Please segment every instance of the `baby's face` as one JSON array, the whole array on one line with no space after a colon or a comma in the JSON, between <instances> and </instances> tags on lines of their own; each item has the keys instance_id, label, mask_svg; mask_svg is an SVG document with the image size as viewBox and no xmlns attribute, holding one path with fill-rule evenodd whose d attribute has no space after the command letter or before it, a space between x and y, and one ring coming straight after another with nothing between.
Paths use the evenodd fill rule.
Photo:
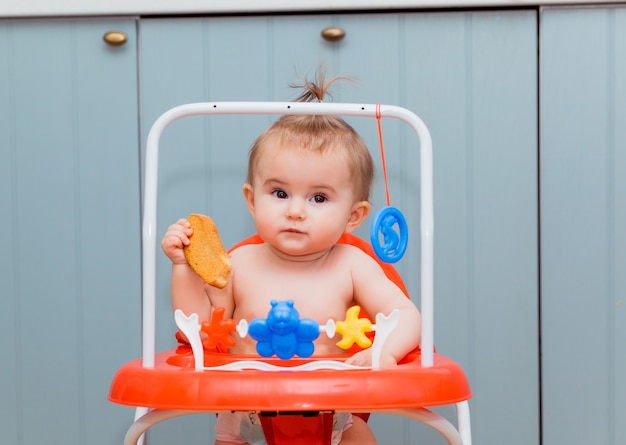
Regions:
<instances>
[{"instance_id":1,"label":"baby's face","mask_svg":"<svg viewBox=\"0 0 626 445\"><path fill-rule=\"evenodd\" d=\"M321 153L286 147L273 147L265 149L259 159L254 177L252 196L253 200L252 212L255 220L257 230L263 239L282 254L290 256L303 257L323 251L334 245L345 230L356 201L347 160L332 150Z\"/></svg>"}]
</instances>

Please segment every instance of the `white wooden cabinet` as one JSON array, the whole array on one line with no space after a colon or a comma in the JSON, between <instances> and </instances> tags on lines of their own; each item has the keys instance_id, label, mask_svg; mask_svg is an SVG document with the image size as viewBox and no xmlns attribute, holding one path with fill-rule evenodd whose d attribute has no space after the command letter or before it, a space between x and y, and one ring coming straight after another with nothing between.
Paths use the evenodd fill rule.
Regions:
<instances>
[{"instance_id":1,"label":"white wooden cabinet","mask_svg":"<svg viewBox=\"0 0 626 445\"><path fill-rule=\"evenodd\" d=\"M8 443L19 445L50 443L107 445L120 442L133 411L105 400L110 380L118 366L140 354L140 212L143 141L153 120L167 108L184 102L236 100L291 100L297 95L287 85L302 80L322 63L331 75L350 75L357 81L333 88L335 101L397 104L412 109L424 119L432 132L435 152L436 252L436 344L440 351L458 360L467 370L475 395L471 403L475 444L623 444L626 389L620 377L626 369L626 360L620 341L626 332L623 270L625 266L624 131L626 20L623 7L554 8L512 10L140 18L0 19L0 303L0 332L4 346L0 375L0 430ZM240 196L249 144L274 118L221 116L176 122L163 135L159 221L161 234L170 222L193 211L214 216L226 244L232 244L255 230ZM392 203L402 209L415 227L419 219L416 138L400 124L383 121ZM212 442L212 417L198 416L168 422L153 428L151 444ZM443 443L433 432L398 418L375 416L370 421L382 444ZM162 255L158 262L158 347L163 350L174 343L168 293L169 264ZM409 256L398 265L414 298L418 302L417 236L412 236ZM376 123L353 118L352 122L378 158ZM114 30L126 32L128 42L118 48L104 44L102 34ZM343 27L347 37L334 43L323 40L319 32L328 26ZM384 205L384 188L379 179L372 200L375 208Z\"/></svg>"}]
</instances>

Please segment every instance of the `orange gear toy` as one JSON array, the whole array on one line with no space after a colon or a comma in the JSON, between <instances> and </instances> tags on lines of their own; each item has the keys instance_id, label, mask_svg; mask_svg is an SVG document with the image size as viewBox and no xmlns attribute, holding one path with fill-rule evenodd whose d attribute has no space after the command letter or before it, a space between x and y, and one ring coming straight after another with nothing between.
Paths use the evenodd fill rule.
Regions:
<instances>
[{"instance_id":1,"label":"orange gear toy","mask_svg":"<svg viewBox=\"0 0 626 445\"><path fill-rule=\"evenodd\" d=\"M201 331L207 334L208 338L203 341L203 346L209 350L221 349L220 346L226 349L233 348L236 344L236 340L230 335L232 332L236 332L236 325L233 319L224 320L224 316L225 308L221 307L217 307L213 312L209 322L202 322L201 327Z\"/></svg>"}]
</instances>

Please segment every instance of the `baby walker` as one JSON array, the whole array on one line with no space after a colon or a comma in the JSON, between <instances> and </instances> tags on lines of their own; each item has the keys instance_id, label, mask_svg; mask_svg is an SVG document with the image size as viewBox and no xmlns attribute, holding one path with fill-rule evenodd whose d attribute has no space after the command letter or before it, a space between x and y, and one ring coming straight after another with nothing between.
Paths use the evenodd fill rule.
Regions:
<instances>
[{"instance_id":1,"label":"baby walker","mask_svg":"<svg viewBox=\"0 0 626 445\"><path fill-rule=\"evenodd\" d=\"M469 402L471 392L466 376L459 365L434 351L433 336L433 228L433 198L432 145L428 129L416 115L404 108L384 105L295 102L208 102L182 105L169 110L159 117L151 129L147 142L144 209L142 235L143 263L143 322L142 357L123 366L114 377L110 390L109 401L137 407L135 421L126 433L124 445L134 445L141 441L143 433L157 423L179 416L207 412L258 411L268 445L329 445L334 412L349 412L365 416L373 412L397 415L427 424L442 434L450 445L471 445ZM273 301L267 319L243 320L236 326L233 320L223 320L219 310L215 310L209 323L199 324L197 315L176 311L175 320L190 343L159 354L155 350L155 332L157 181L159 140L165 128L175 120L188 116L213 114L272 114L329 115L375 117L380 128L380 117L400 119L412 127L420 140L421 295L422 334L420 347L392 368L379 368L378 351L395 325L394 314L376 314L375 324L358 316L358 307L350 308L344 321L329 320L324 327L309 319L301 318L291 301ZM408 294L397 272L389 263L397 261L406 248L406 222L397 209L387 206L375 218L371 235L373 246L353 235L344 235L339 242L353 244L374 257L390 279ZM371 368L349 366L342 362L346 356L311 357L313 340L319 335L343 334L342 342L348 349L353 343L366 348L371 342L365 333L376 331L372 346L373 363ZM258 356L240 356L216 351L215 347L233 341L232 331L240 336L251 335L257 342ZM457 426L428 408L452 404L457 408ZM200 329L209 334L211 348L207 350L200 339ZM257 235L238 244L263 242Z\"/></svg>"}]
</instances>

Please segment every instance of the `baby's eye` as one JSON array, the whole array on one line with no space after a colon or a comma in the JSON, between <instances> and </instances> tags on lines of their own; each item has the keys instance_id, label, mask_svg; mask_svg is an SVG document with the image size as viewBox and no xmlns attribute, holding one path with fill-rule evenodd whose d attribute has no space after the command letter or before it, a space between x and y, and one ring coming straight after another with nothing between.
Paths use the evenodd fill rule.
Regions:
<instances>
[{"instance_id":1,"label":"baby's eye","mask_svg":"<svg viewBox=\"0 0 626 445\"><path fill-rule=\"evenodd\" d=\"M323 203L327 201L327 197L322 194L315 194L311 199L312 202L317 203Z\"/></svg>"},{"instance_id":2,"label":"baby's eye","mask_svg":"<svg viewBox=\"0 0 626 445\"><path fill-rule=\"evenodd\" d=\"M286 192L282 190L278 189L280 190L274 190L272 193L273 196L280 199L285 199L288 197Z\"/></svg>"}]
</instances>

